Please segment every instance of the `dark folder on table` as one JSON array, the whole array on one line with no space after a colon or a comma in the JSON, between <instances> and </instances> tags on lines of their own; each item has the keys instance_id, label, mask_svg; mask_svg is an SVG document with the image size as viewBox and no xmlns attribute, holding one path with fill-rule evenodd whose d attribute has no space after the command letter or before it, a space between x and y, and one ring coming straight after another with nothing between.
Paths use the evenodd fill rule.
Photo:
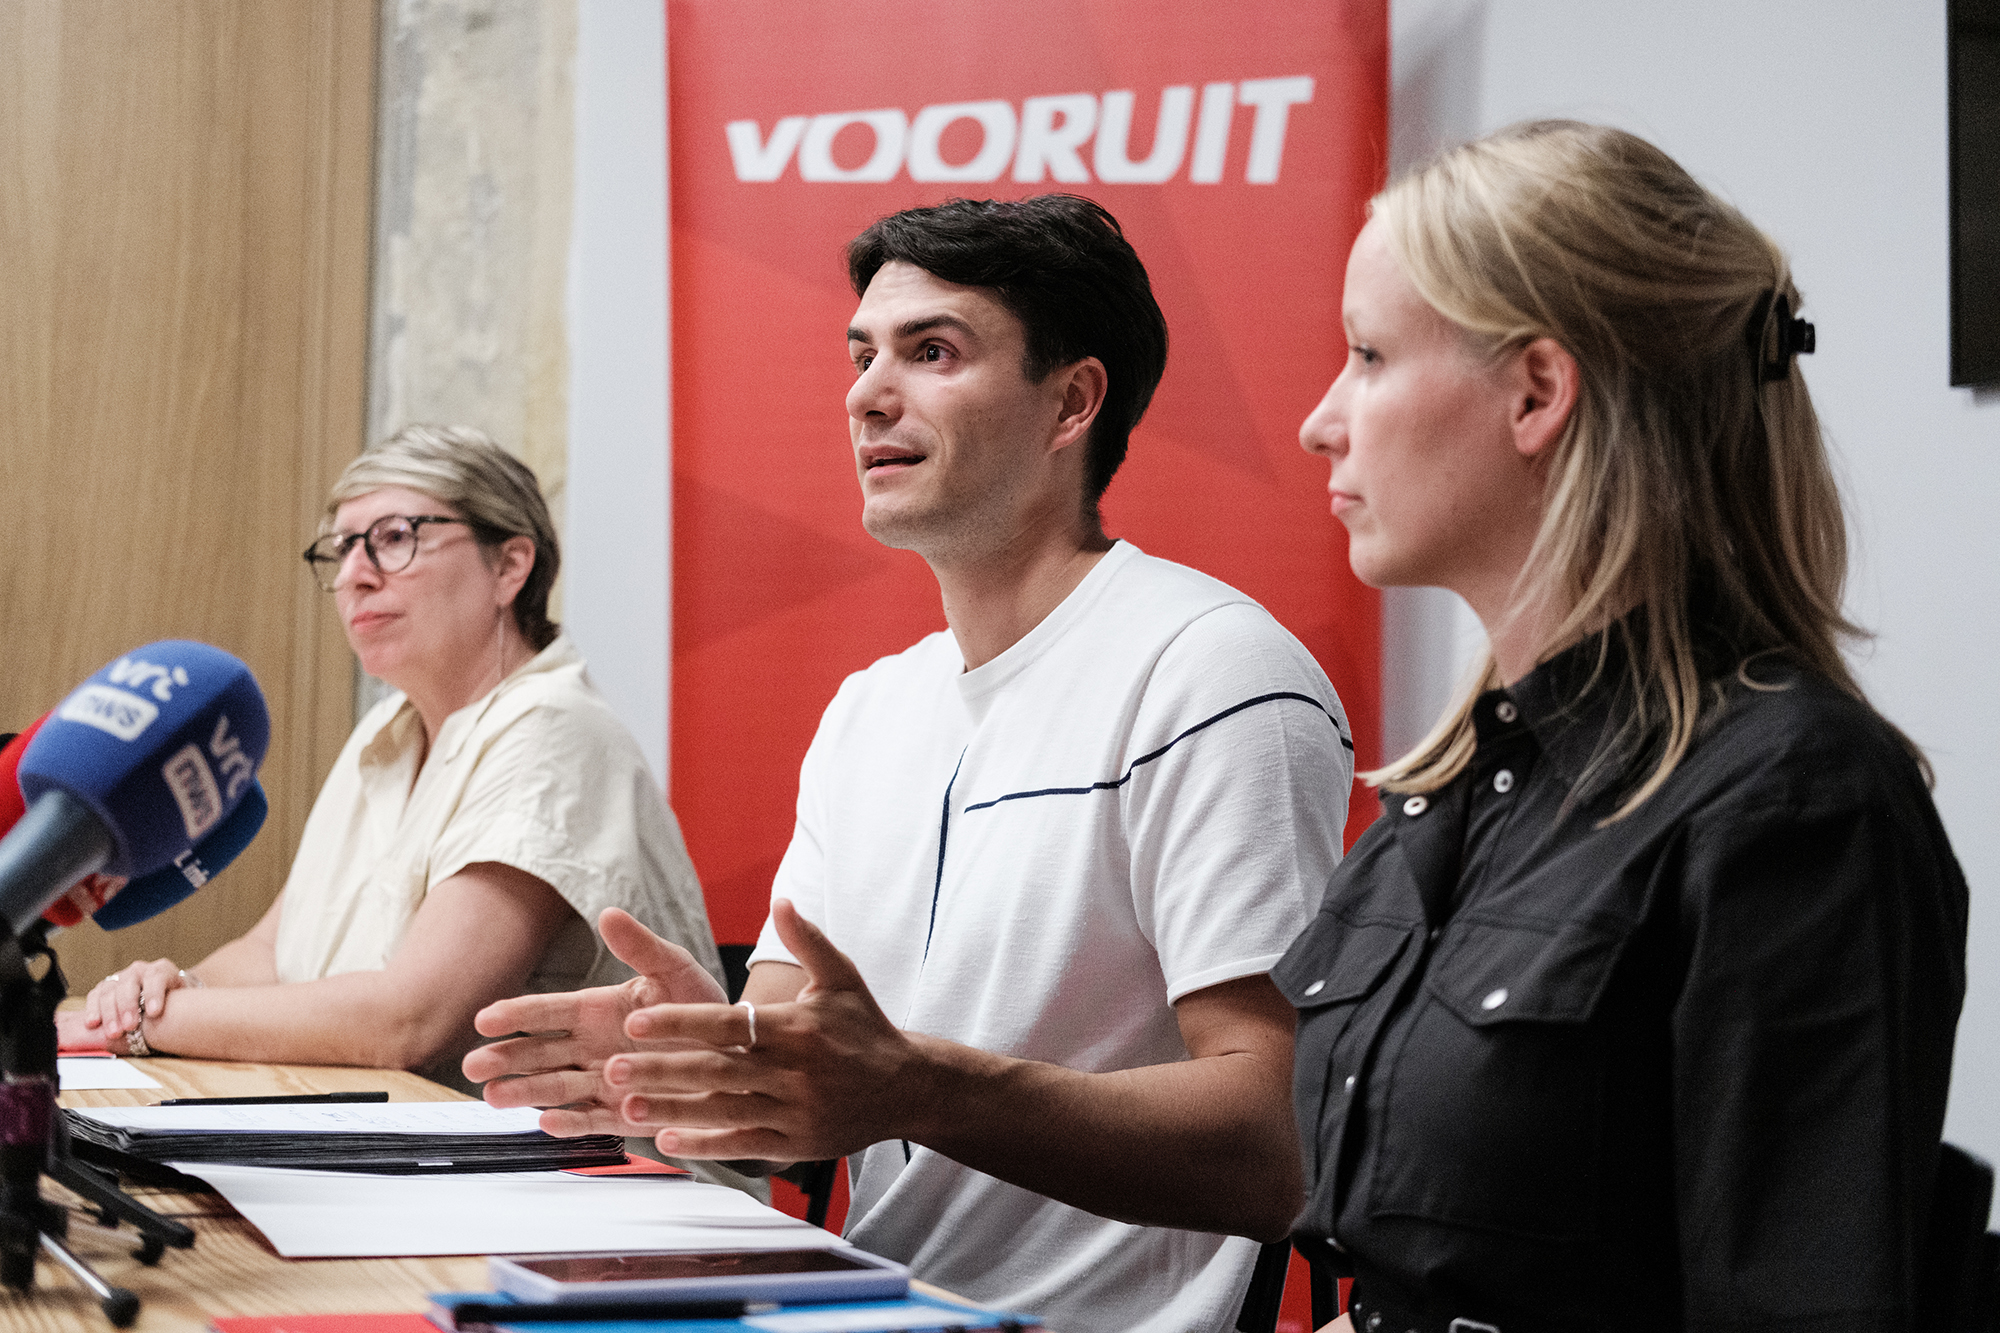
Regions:
<instances>
[{"instance_id":1,"label":"dark folder on table","mask_svg":"<svg viewBox=\"0 0 2000 1333\"><path fill-rule=\"evenodd\" d=\"M146 1165L216 1163L383 1174L422 1174L553 1170L612 1165L626 1161L624 1139L609 1133L557 1139L534 1126L532 1115L508 1114L474 1102L421 1104L230 1108L165 1107L64 1109L74 1154L83 1160L129 1173Z\"/></svg>"}]
</instances>

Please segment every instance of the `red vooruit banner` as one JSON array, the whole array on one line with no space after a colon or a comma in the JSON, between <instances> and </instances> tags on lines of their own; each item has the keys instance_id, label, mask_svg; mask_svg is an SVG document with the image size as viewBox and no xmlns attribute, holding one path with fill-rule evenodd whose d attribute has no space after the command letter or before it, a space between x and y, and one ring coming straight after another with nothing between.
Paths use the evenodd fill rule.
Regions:
<instances>
[{"instance_id":1,"label":"red vooruit banner","mask_svg":"<svg viewBox=\"0 0 2000 1333\"><path fill-rule=\"evenodd\" d=\"M1257 598L1318 657L1345 701L1363 766L1380 761L1379 601L1348 572L1344 532L1329 515L1325 464L1301 452L1296 432L1345 357L1338 309L1346 255L1386 163L1387 0L1270 0L1254 5L1126 0L816 4L795 0L673 0L668 4L674 449L672 794L721 942L753 942L793 823L797 766L842 677L944 625L936 584L919 556L882 548L864 533L842 399L852 379L844 332L857 299L846 284L843 245L879 215L952 197L1009 198L1062 189L1098 199L1119 219L1150 274L1172 337L1167 374L1102 507L1108 533L1216 576ZM1349 836L1373 817L1375 801L1356 798Z\"/></svg>"}]
</instances>

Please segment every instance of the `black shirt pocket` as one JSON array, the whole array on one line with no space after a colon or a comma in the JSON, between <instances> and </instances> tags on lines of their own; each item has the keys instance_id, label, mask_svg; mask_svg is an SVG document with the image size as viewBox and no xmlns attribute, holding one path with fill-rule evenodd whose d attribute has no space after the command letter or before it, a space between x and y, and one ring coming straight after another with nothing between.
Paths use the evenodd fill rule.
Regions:
<instances>
[{"instance_id":1,"label":"black shirt pocket","mask_svg":"<svg viewBox=\"0 0 2000 1333\"><path fill-rule=\"evenodd\" d=\"M1607 1064L1602 1032L1593 1024L1630 932L1590 922L1549 924L1468 916L1454 922L1435 952L1387 1072L1370 1214L1408 1216L1527 1235L1566 1239L1594 1232L1601 1216Z\"/></svg>"},{"instance_id":2,"label":"black shirt pocket","mask_svg":"<svg viewBox=\"0 0 2000 1333\"><path fill-rule=\"evenodd\" d=\"M1295 1049L1295 1095L1302 1125L1318 1121L1325 1076L1334 1066L1334 1053L1365 999L1378 990L1410 942L1418 928L1386 923L1355 924L1325 913L1313 923L1271 974L1272 980L1300 1012Z\"/></svg>"},{"instance_id":3,"label":"black shirt pocket","mask_svg":"<svg viewBox=\"0 0 2000 1333\"><path fill-rule=\"evenodd\" d=\"M1314 921L1270 974L1273 981L1289 1001L1304 1013L1360 1000L1372 990L1406 944L1412 928L1400 923L1355 924L1328 912Z\"/></svg>"},{"instance_id":4,"label":"black shirt pocket","mask_svg":"<svg viewBox=\"0 0 2000 1333\"><path fill-rule=\"evenodd\" d=\"M1332 912L1322 912L1270 975L1282 993L1300 1010L1295 1041L1294 1105L1311 1195L1306 1216L1323 1218L1321 1225L1330 1228L1331 1163L1336 1159L1358 1054L1342 1041L1370 998L1382 990L1421 927L1380 921L1358 924Z\"/></svg>"}]
</instances>

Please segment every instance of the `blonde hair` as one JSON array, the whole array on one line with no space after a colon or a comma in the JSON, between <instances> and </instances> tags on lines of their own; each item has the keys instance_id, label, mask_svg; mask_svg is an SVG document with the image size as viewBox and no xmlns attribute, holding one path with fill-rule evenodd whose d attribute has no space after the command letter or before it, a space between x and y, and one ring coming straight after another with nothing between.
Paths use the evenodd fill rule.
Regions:
<instances>
[{"instance_id":1,"label":"blonde hair","mask_svg":"<svg viewBox=\"0 0 2000 1333\"><path fill-rule=\"evenodd\" d=\"M356 456L333 486L320 526L322 534L332 531L334 516L341 504L385 487L403 487L424 493L452 507L468 522L481 546L490 550L513 536L530 537L535 549L534 563L511 608L524 638L538 651L552 642L561 629L547 615L549 597L560 566L559 544L552 519L534 472L479 430L466 426L411 424Z\"/></svg>"},{"instance_id":2,"label":"blonde hair","mask_svg":"<svg viewBox=\"0 0 2000 1333\"><path fill-rule=\"evenodd\" d=\"M1775 327L1776 302L1801 305L1785 255L1772 240L1646 140L1616 129L1560 120L1516 125L1448 152L1390 186L1372 204L1394 257L1419 294L1493 357L1550 337L1577 359L1580 397L1550 456L1541 522L1512 604L1552 608L1556 617L1536 660L1605 628L1591 684L1604 675L1614 633L1626 648L1622 690L1632 704L1621 733L1601 746L1592 769L1644 752L1654 765L1611 816L1621 819L1660 788L1693 744L1704 711L1732 672L1749 685L1751 659L1775 655L1861 699L1840 643L1863 635L1840 611L1847 564L1844 516L1810 395ZM1463 769L1476 746L1471 710L1480 692L1500 684L1490 651L1434 728L1412 751L1365 778L1394 792L1436 790Z\"/></svg>"}]
</instances>

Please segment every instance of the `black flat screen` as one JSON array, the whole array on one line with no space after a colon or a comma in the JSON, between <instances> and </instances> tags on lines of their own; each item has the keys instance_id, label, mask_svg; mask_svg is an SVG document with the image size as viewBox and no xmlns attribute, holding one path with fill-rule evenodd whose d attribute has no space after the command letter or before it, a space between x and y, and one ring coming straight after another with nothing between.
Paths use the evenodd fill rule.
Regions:
<instances>
[{"instance_id":1,"label":"black flat screen","mask_svg":"<svg viewBox=\"0 0 2000 1333\"><path fill-rule=\"evenodd\" d=\"M1952 316L1951 384L2000 387L2000 0L1951 0L1949 42Z\"/></svg>"}]
</instances>

